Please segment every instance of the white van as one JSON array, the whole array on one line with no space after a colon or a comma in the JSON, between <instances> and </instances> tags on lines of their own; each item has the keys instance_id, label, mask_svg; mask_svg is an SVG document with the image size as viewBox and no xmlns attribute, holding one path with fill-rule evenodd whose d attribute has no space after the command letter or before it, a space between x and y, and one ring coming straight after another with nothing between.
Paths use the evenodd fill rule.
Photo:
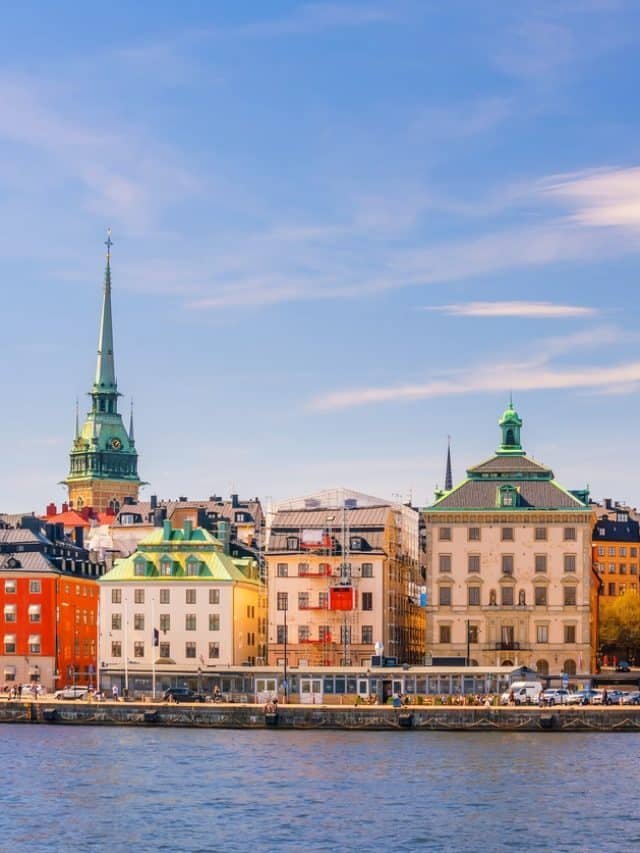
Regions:
<instances>
[{"instance_id":1,"label":"white van","mask_svg":"<svg viewBox=\"0 0 640 853\"><path fill-rule=\"evenodd\" d=\"M511 684L509 690L503 693L500 699L500 704L505 705L510 704L512 695L514 704L538 704L539 697L543 690L543 684L537 681L533 682L516 681Z\"/></svg>"}]
</instances>

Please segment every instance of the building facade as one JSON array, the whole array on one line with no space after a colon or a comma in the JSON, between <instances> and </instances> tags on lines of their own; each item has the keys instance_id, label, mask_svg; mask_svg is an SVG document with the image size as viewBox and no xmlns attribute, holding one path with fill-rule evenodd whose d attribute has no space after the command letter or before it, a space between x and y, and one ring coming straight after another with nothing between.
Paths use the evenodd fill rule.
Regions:
<instances>
[{"instance_id":1,"label":"building facade","mask_svg":"<svg viewBox=\"0 0 640 853\"><path fill-rule=\"evenodd\" d=\"M629 591L638 593L638 585L640 542L640 525L633 509L607 500L602 506L595 505L596 519L593 531L593 563L602 583L601 597L611 598Z\"/></svg>"},{"instance_id":2,"label":"building facade","mask_svg":"<svg viewBox=\"0 0 640 853\"><path fill-rule=\"evenodd\" d=\"M141 542L133 554L118 561L100 581L100 674L102 689L117 688L149 693L185 683L196 689L208 690L216 672L225 667L251 665L265 658L266 597L257 562L252 559L231 558L222 543L202 528L194 527L188 519L180 530L166 520Z\"/></svg>"},{"instance_id":3,"label":"building facade","mask_svg":"<svg viewBox=\"0 0 640 853\"><path fill-rule=\"evenodd\" d=\"M269 603L269 664L295 666L355 666L371 664L372 659L384 657L403 663L423 663L425 635L424 611L420 599L423 581L420 571L418 513L412 508L344 490L336 490L279 504L268 520L266 562Z\"/></svg>"},{"instance_id":4,"label":"building facade","mask_svg":"<svg viewBox=\"0 0 640 853\"><path fill-rule=\"evenodd\" d=\"M494 456L467 471L467 478L449 491L437 493L435 503L424 511L427 539L428 628L427 647L435 662L468 661L482 665L526 665L543 674L586 672L595 665L595 635L594 588L598 582L592 570L591 533L593 518L586 491L569 492L557 483L551 470L525 454L520 439L522 421L511 404L500 419L501 443Z\"/></svg>"},{"instance_id":5,"label":"building facade","mask_svg":"<svg viewBox=\"0 0 640 853\"><path fill-rule=\"evenodd\" d=\"M128 431L124 425L118 407L119 394L116 380L113 341L110 256L111 238L107 239L107 255L95 379L90 392L91 408L81 428L77 412L75 435L70 455L70 468L65 483L68 489L69 508L77 510L89 507L97 511L117 511L126 499L137 499L141 483L137 470L138 455L135 445L132 413Z\"/></svg>"},{"instance_id":6,"label":"building facade","mask_svg":"<svg viewBox=\"0 0 640 853\"><path fill-rule=\"evenodd\" d=\"M0 613L2 620L2 646L0 650L0 669L6 685L37 681L49 692L69 684L95 684L97 669L97 618L99 594L98 579L105 566L91 561L87 550L65 535L61 525L46 525L32 516L22 519L22 526L0 530Z\"/></svg>"}]
</instances>

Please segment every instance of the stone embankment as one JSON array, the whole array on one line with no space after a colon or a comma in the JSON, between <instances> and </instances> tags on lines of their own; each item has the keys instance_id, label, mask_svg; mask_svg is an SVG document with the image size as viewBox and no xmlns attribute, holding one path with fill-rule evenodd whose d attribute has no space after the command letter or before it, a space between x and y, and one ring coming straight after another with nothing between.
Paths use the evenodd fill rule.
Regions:
<instances>
[{"instance_id":1,"label":"stone embankment","mask_svg":"<svg viewBox=\"0 0 640 853\"><path fill-rule=\"evenodd\" d=\"M111 725L242 729L276 728L285 730L322 729L387 731L391 730L450 731L496 731L585 732L640 731L640 707L563 707L543 709L535 707L425 707L415 706L399 709L386 706L358 706L354 707L294 705L279 706L276 714L267 714L262 706L246 704L169 704L130 702L67 702L42 700L37 702L8 701L0 703L0 723L29 723L55 725Z\"/></svg>"}]
</instances>

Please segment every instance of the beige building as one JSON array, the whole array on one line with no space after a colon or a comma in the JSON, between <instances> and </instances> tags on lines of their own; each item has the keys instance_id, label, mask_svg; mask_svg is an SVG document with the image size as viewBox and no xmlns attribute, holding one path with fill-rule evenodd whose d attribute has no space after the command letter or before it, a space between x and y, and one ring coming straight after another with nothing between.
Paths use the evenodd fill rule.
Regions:
<instances>
[{"instance_id":1,"label":"beige building","mask_svg":"<svg viewBox=\"0 0 640 853\"><path fill-rule=\"evenodd\" d=\"M269 640L269 664L277 665L302 666L322 666L369 665L374 657L392 658L398 663L422 663L424 659L425 626L424 609L420 605L423 580L420 572L418 536L419 515L415 509L344 490L334 490L280 504L268 518L266 561L268 582Z\"/></svg>"},{"instance_id":2,"label":"beige building","mask_svg":"<svg viewBox=\"0 0 640 853\"><path fill-rule=\"evenodd\" d=\"M593 518L586 491L569 492L556 482L552 470L525 455L520 442L521 420L511 404L500 420L503 441L494 456L467 471L467 479L447 492L439 492L435 503L424 511L427 539L428 626L427 647L435 663L467 660L480 665L527 665L542 674L587 672L593 664L591 599L594 580L591 562L591 533Z\"/></svg>"},{"instance_id":3,"label":"beige building","mask_svg":"<svg viewBox=\"0 0 640 853\"><path fill-rule=\"evenodd\" d=\"M102 689L110 689L114 684L121 690L126 688L137 693L158 691L170 686L187 684L194 689L209 691L215 675L222 669L263 663L266 653L266 596L256 560L231 558L220 542L204 529L195 527L187 520L181 529L175 530L168 519L146 537L131 556L117 561L113 569L100 579L99 655Z\"/></svg>"}]
</instances>

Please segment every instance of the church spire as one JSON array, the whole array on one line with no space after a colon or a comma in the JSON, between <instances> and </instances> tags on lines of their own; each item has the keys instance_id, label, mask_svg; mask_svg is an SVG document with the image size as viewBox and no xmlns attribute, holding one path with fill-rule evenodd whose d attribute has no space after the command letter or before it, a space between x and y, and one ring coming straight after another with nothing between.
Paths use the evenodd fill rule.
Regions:
<instances>
[{"instance_id":1,"label":"church spire","mask_svg":"<svg viewBox=\"0 0 640 853\"><path fill-rule=\"evenodd\" d=\"M112 310L111 305L111 282L110 259L112 242L110 229L108 229L105 244L107 248L106 264L104 282L103 302L100 325L96 371L93 392L117 393L113 346Z\"/></svg>"},{"instance_id":2,"label":"church spire","mask_svg":"<svg viewBox=\"0 0 640 853\"><path fill-rule=\"evenodd\" d=\"M453 488L452 467L451 462L451 438L452 437L448 436L448 442L446 464L446 468L444 486L445 491L451 491Z\"/></svg>"},{"instance_id":3,"label":"church spire","mask_svg":"<svg viewBox=\"0 0 640 853\"><path fill-rule=\"evenodd\" d=\"M129 437L129 439L132 445L135 443L134 428L134 413L133 398L131 399L130 408Z\"/></svg>"}]
</instances>

